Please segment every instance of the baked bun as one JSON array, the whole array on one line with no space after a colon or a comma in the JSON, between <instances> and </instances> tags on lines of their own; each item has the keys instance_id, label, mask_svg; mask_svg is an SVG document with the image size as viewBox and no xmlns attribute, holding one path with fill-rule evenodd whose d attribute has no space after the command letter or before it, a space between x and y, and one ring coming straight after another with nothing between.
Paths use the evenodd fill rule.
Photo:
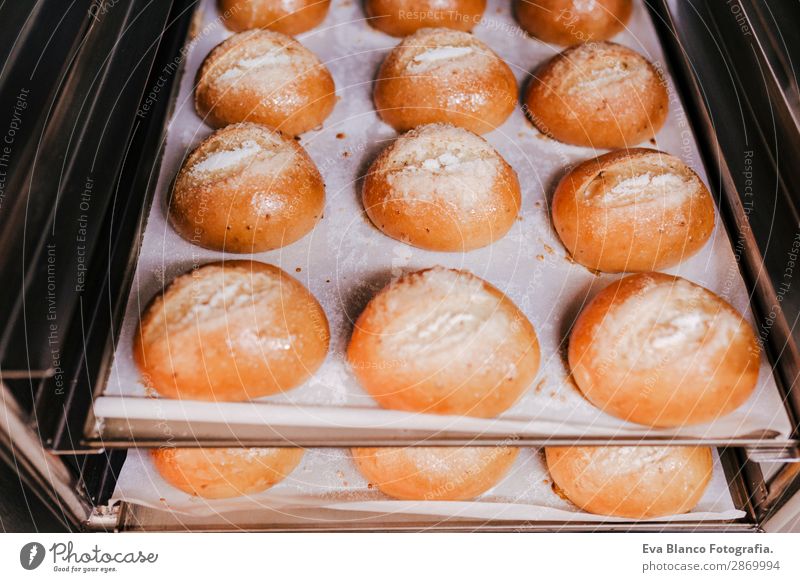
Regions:
<instances>
[{"instance_id":1,"label":"baked bun","mask_svg":"<svg viewBox=\"0 0 800 582\"><path fill-rule=\"evenodd\" d=\"M402 132L428 123L450 123L480 134L490 131L503 123L513 110L517 101L516 81L508 65L485 44L469 33L439 28L421 30L403 40L382 63L377 78L374 95L375 106L381 118L395 129Z\"/></svg>"},{"instance_id":2,"label":"baked bun","mask_svg":"<svg viewBox=\"0 0 800 582\"><path fill-rule=\"evenodd\" d=\"M486 0L365 0L365 9L369 24L380 31L396 37L407 36L423 28L440 27L468 32L479 23L486 6Z\"/></svg>"},{"instance_id":3,"label":"baked bun","mask_svg":"<svg viewBox=\"0 0 800 582\"><path fill-rule=\"evenodd\" d=\"M295 35L309 30L320 24L327 14L331 0L218 0L220 12L227 16L223 21L227 28L236 32L254 29L267 29L289 35Z\"/></svg>"},{"instance_id":4,"label":"baked bun","mask_svg":"<svg viewBox=\"0 0 800 582\"><path fill-rule=\"evenodd\" d=\"M213 49L201 66L196 82L195 103L198 114L208 124L215 127L246 121L258 123L290 135L296 135L320 126L334 108L336 99L334 82L328 70L313 53L289 36L267 30L254 30L234 35Z\"/></svg>"},{"instance_id":5,"label":"baked bun","mask_svg":"<svg viewBox=\"0 0 800 582\"><path fill-rule=\"evenodd\" d=\"M499 290L468 272L436 267L406 275L386 287L372 299L358 319L348 348L347 357L356 376L367 392L384 408L429 413L492 417L511 407L533 382L539 366L539 348L534 328L522 312Z\"/></svg>"},{"instance_id":6,"label":"baked bun","mask_svg":"<svg viewBox=\"0 0 800 582\"><path fill-rule=\"evenodd\" d=\"M297 281L277 267L253 261L227 261L208 264L176 278L160 295L156 296L143 313L134 342L134 358L142 373L146 384L165 397L202 400L235 401L257 398L288 390L303 383L325 360L329 343L329 328L324 312L314 297Z\"/></svg>"},{"instance_id":7,"label":"baked bun","mask_svg":"<svg viewBox=\"0 0 800 582\"><path fill-rule=\"evenodd\" d=\"M572 447L545 447L548 468L554 483L574 504L589 513L637 519L644 519L683 514L692 510L700 500L712 476L712 449L704 447L598 446L576 446Z\"/></svg>"},{"instance_id":8,"label":"baked bun","mask_svg":"<svg viewBox=\"0 0 800 582\"><path fill-rule=\"evenodd\" d=\"M572 47L555 56L538 69L527 89L525 103L529 118L541 132L555 139L569 144L599 148L620 148L631 147L653 137L665 122L668 111L668 93L660 73L648 60L629 48L609 42L593 42Z\"/></svg>"},{"instance_id":9,"label":"baked bun","mask_svg":"<svg viewBox=\"0 0 800 582\"><path fill-rule=\"evenodd\" d=\"M254 123L241 123L218 130L200 144L187 158L178 174L170 201L169 216L173 227L186 240L206 248L234 253L256 253L286 246L308 234L321 217L325 201L325 184L316 166L303 148L295 141Z\"/></svg>"},{"instance_id":10,"label":"baked bun","mask_svg":"<svg viewBox=\"0 0 800 582\"><path fill-rule=\"evenodd\" d=\"M677 158L662 152L646 149L615 151L582 163L570 171L557 186L552 206L553 223L563 243L575 260L591 269L608 272L660 270L678 263L698 252L712 235L715 216L713 200L706 187L697 175Z\"/></svg>"},{"instance_id":11,"label":"baked bun","mask_svg":"<svg viewBox=\"0 0 800 582\"><path fill-rule=\"evenodd\" d=\"M363 197L364 206L372 222L388 236L425 249L443 251L464 251L485 246L504 236L515 222L521 203L520 187L516 174L495 149L480 137L464 129L448 125L426 125L411 131L399 138L380 155L370 168L364 182Z\"/></svg>"},{"instance_id":12,"label":"baked bun","mask_svg":"<svg viewBox=\"0 0 800 582\"><path fill-rule=\"evenodd\" d=\"M199 497L213 499L237 497L261 492L280 482L293 471L302 459L304 451L298 448L177 448L168 447L151 450L151 457L156 468L162 477L171 485L185 492Z\"/></svg>"},{"instance_id":13,"label":"baked bun","mask_svg":"<svg viewBox=\"0 0 800 582\"><path fill-rule=\"evenodd\" d=\"M387 495L402 500L467 500L478 496L497 484L512 466L518 454L518 448L506 446L488 447L457 447L357 448L350 449L356 465L365 478Z\"/></svg>"},{"instance_id":14,"label":"baked bun","mask_svg":"<svg viewBox=\"0 0 800 582\"><path fill-rule=\"evenodd\" d=\"M759 347L752 329L736 310L712 292L681 278L658 273L648 273L628 276L612 284L599 293L580 314L571 331L568 354L572 375L577 385L589 401L610 414L626 420L657 427L668 427L711 421L734 410L746 401L755 388L760 364Z\"/></svg>"},{"instance_id":15,"label":"baked bun","mask_svg":"<svg viewBox=\"0 0 800 582\"><path fill-rule=\"evenodd\" d=\"M515 0L515 10L517 19L524 30L530 34L546 42L566 46L592 41L608 40L623 29L631 16L632 8L632 0L593 0L589 2L582 0Z\"/></svg>"}]
</instances>

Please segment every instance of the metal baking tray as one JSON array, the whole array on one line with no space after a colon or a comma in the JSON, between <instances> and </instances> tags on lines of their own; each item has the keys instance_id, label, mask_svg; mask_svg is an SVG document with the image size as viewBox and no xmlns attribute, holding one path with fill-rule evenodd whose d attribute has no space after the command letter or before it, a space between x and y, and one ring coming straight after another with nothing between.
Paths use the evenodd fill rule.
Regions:
<instances>
[{"instance_id":1,"label":"metal baking tray","mask_svg":"<svg viewBox=\"0 0 800 582\"><path fill-rule=\"evenodd\" d=\"M379 62L397 41L370 28L362 19L359 5L335 3L324 25L298 38L326 61L338 84L340 103L322 129L304 135L301 142L319 165L329 187L325 219L311 235L287 248L252 257L275 264L294 274L320 298L333 324L333 354L315 379L290 393L249 403L199 403L151 398L136 380L129 361L130 341L139 311L166 281L194 264L222 258L220 254L193 247L175 234L164 222L164 204L169 186L185 154L211 131L193 113L191 94L194 72L207 51L228 34L217 18L213 2L203 2L196 8L194 32L190 36L185 59L179 59L183 77L169 97L171 110L159 176L142 211L140 243L132 254L136 266L121 325L105 348L93 409L85 423L82 447L156 446L167 441L192 446L299 444L305 446L436 444L493 444L513 437L520 445L678 442L746 446L760 451L764 459L795 457L797 444L794 405L786 399L785 381L794 362L774 357L769 339L758 397L725 422L676 430L653 430L604 418L574 416L564 423L565 411L591 406L563 381L563 332L588 286L600 289L593 275L569 263L549 226L547 203L555 179L564 166L597 154L544 139L527 122L519 108L505 125L487 136L523 177L523 209L521 221L503 241L471 254L441 256L389 241L368 223L358 202L359 180L369 162L396 134L378 120L371 105L371 80ZM545 296L536 282L555 274L572 280L570 302L559 295L557 322L531 315L541 337L548 328L557 327L550 341L543 341L544 370L522 402L496 420L411 415L377 409L349 376L341 356L348 335L347 322L393 274L436 264L467 268L504 290L530 315L532 295ZM722 284L736 290L730 300L744 312L753 297L752 321L759 331L770 317L759 315L759 296L770 291L737 272L734 251L743 245L749 257L755 245L748 240L741 201L719 188L705 172L689 122L694 101L686 98L687 85L655 30L668 26L653 6L638 3L630 29L615 39L644 53L670 76L672 118L654 145L683 157L706 179L718 196L719 218L714 239L701 254L673 270L723 293ZM489 2L485 18L474 33L508 61L523 82L537 65L559 49L525 37L515 24L507 2ZM542 391L553 400L552 415L537 419L520 412L540 407ZM763 422L747 425L755 414ZM542 388L542 376L553 383ZM551 376L548 366L562 369ZM351 255L362 245L362 256Z\"/></svg>"}]
</instances>

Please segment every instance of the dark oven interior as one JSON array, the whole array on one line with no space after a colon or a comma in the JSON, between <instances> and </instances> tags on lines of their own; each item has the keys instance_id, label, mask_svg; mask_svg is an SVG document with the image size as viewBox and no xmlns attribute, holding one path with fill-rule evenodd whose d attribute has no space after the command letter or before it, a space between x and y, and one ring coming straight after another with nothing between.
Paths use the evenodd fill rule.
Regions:
<instances>
[{"instance_id":1,"label":"dark oven interior","mask_svg":"<svg viewBox=\"0 0 800 582\"><path fill-rule=\"evenodd\" d=\"M133 508L110 512L106 505L127 452L123 441L110 448L89 434L92 401L104 383L136 262L144 219L152 199L184 46L197 7L194 0L151 1L131 0L110 10L112 1L44 1L5 3L0 12L6 28L20 33L0 37L0 59L5 63L0 89L0 107L15 129L0 197L0 331L0 373L5 397L19 421L0 442L0 455L15 466L26 482L76 527L147 529L151 513ZM646 0L694 131L726 226L737 235L737 256L781 389L794 432L788 442L717 443L736 505L748 514L742 521L705 526L714 529L758 529L800 486L800 424L800 396L794 388L798 372L797 319L800 314L800 288L792 284L789 257L800 234L796 193L800 191L800 110L794 65L786 55L799 54L800 32L791 24L800 21L797 4L746 0L728 2ZM64 503L61 489L41 477L48 461L29 460L21 444L23 439L42 443L63 465L62 483L82 500L80 507ZM508 523L501 529L550 529L554 524ZM454 529L500 528L491 524L465 522ZM177 525L162 516L160 528L186 527L185 521ZM197 529L218 529L223 526L198 520ZM307 525L284 523L277 529L308 529ZM383 529L386 523L353 525L357 528ZM411 530L419 526L412 521L394 527ZM260 529L263 523L249 523L241 527ZM598 525L578 525L574 529L598 529Z\"/></svg>"}]
</instances>

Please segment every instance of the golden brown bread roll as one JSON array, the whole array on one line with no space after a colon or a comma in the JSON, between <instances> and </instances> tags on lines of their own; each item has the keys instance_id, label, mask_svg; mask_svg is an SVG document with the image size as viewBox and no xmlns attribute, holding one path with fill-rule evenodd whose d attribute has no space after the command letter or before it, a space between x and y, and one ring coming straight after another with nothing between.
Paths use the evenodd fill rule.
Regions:
<instances>
[{"instance_id":1,"label":"golden brown bread roll","mask_svg":"<svg viewBox=\"0 0 800 582\"><path fill-rule=\"evenodd\" d=\"M748 399L756 385L760 365L759 347L752 329L736 310L712 292L681 278L658 273L645 273L626 277L605 288L584 308L574 325L569 340L568 358L574 380L589 401L614 416L650 426L667 427L711 421L736 409Z\"/></svg>"},{"instance_id":2,"label":"golden brown bread roll","mask_svg":"<svg viewBox=\"0 0 800 582\"><path fill-rule=\"evenodd\" d=\"M171 485L189 494L204 498L215 499L237 497L261 492L275 485L291 473L301 461L304 451L298 448L182 448L167 447L151 450L151 457L156 468L162 477Z\"/></svg>"},{"instance_id":3,"label":"golden brown bread roll","mask_svg":"<svg viewBox=\"0 0 800 582\"><path fill-rule=\"evenodd\" d=\"M630 17L632 10L632 0L557 0L515 0L515 12L520 25L530 34L546 42L567 46L593 41L608 40L624 28Z\"/></svg>"},{"instance_id":4,"label":"golden brown bread roll","mask_svg":"<svg viewBox=\"0 0 800 582\"><path fill-rule=\"evenodd\" d=\"M645 58L629 48L609 42L592 42L569 48L552 58L537 70L526 91L525 106L529 118L541 132L555 139L569 144L599 148L619 148L632 147L654 136L666 120L668 109L668 95L665 83L657 69Z\"/></svg>"},{"instance_id":5,"label":"golden brown bread roll","mask_svg":"<svg viewBox=\"0 0 800 582\"><path fill-rule=\"evenodd\" d=\"M322 215L325 197L325 185L313 161L297 142L257 124L244 123L227 126L208 137L186 159L175 181L169 208L170 223L182 237L199 246L234 253L253 253L279 248L295 242L311 231Z\"/></svg>"},{"instance_id":6,"label":"golden brown bread roll","mask_svg":"<svg viewBox=\"0 0 800 582\"><path fill-rule=\"evenodd\" d=\"M539 348L534 328L522 312L499 290L468 272L438 267L405 275L386 287L372 299L356 322L347 355L351 367L363 387L384 408L430 413L492 417L511 407L533 382L539 366Z\"/></svg>"},{"instance_id":7,"label":"golden brown bread roll","mask_svg":"<svg viewBox=\"0 0 800 582\"><path fill-rule=\"evenodd\" d=\"M398 131L406 131L421 125L433 123L450 123L480 134L488 132L502 124L514 109L517 101L516 81L508 65L485 44L469 33L439 28L421 30L403 40L389 55L381 65L375 85L374 99L376 108L382 119Z\"/></svg>"},{"instance_id":8,"label":"golden brown bread roll","mask_svg":"<svg viewBox=\"0 0 800 582\"><path fill-rule=\"evenodd\" d=\"M357 467L364 477L387 495L402 500L467 500L478 496L496 485L505 475L513 464L518 454L518 448L506 446L492 447L418 447L396 448L353 448L351 452Z\"/></svg>"},{"instance_id":9,"label":"golden brown bread roll","mask_svg":"<svg viewBox=\"0 0 800 582\"><path fill-rule=\"evenodd\" d=\"M714 203L707 188L695 173L678 159L663 152L647 149L617 150L582 163L562 178L556 189L552 207L553 223L562 241L576 261L592 269L609 272L659 270L678 263L699 251L711 236L715 218Z\"/></svg>"},{"instance_id":10,"label":"golden brown bread roll","mask_svg":"<svg viewBox=\"0 0 800 582\"><path fill-rule=\"evenodd\" d=\"M573 447L545 447L548 468L555 485L577 506L590 513L636 519L643 519L682 514L692 510L700 500L712 476L712 456L710 448L701 447L603 446L577 446Z\"/></svg>"},{"instance_id":11,"label":"golden brown bread roll","mask_svg":"<svg viewBox=\"0 0 800 582\"><path fill-rule=\"evenodd\" d=\"M441 27L468 32L479 23L486 6L486 0L365 0L365 9L369 24L381 31L396 37L402 37L415 33L418 29Z\"/></svg>"},{"instance_id":12,"label":"golden brown bread roll","mask_svg":"<svg viewBox=\"0 0 800 582\"><path fill-rule=\"evenodd\" d=\"M295 35L309 30L320 24L327 14L331 0L218 0L224 23L227 28L236 32L254 29L267 29L289 35Z\"/></svg>"},{"instance_id":13,"label":"golden brown bread roll","mask_svg":"<svg viewBox=\"0 0 800 582\"><path fill-rule=\"evenodd\" d=\"M463 251L485 246L504 236L515 222L522 202L517 175L507 162L483 139L465 129L448 125L434 124L420 127L405 134L384 150L369 169L364 183L363 202L371 221L388 236L424 249L446 251Z\"/></svg>"},{"instance_id":14,"label":"golden brown bread roll","mask_svg":"<svg viewBox=\"0 0 800 582\"><path fill-rule=\"evenodd\" d=\"M134 342L134 358L147 384L165 397L200 400L237 401L256 398L288 390L303 383L325 360L329 343L329 328L324 312L314 297L297 281L277 267L254 261L227 261L223 263L211 263L178 277L159 295L154 298L143 313Z\"/></svg>"},{"instance_id":15,"label":"golden brown bread roll","mask_svg":"<svg viewBox=\"0 0 800 582\"><path fill-rule=\"evenodd\" d=\"M195 93L195 104L199 116L212 127L221 127L229 124L247 121L261 124L289 135L296 135L320 126L334 108L336 99L334 82L328 70L312 52L290 37L273 31L255 30L233 35L212 50L203 63L197 77Z\"/></svg>"}]
</instances>

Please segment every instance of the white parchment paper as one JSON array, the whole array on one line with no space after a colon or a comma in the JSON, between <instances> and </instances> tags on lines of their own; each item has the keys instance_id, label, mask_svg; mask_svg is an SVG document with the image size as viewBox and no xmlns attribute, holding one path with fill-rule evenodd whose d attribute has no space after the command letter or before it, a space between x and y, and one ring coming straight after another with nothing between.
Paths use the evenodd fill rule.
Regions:
<instances>
[{"instance_id":1,"label":"white parchment paper","mask_svg":"<svg viewBox=\"0 0 800 582\"><path fill-rule=\"evenodd\" d=\"M569 261L550 223L548 205L554 186L566 167L604 152L561 144L542 136L527 121L519 106L504 125L486 136L518 173L524 194L520 219L506 237L489 247L466 253L439 253L417 249L388 238L371 225L360 204L361 177L373 159L397 134L377 117L371 100L372 82L382 60L399 41L367 26L359 1L335 0L323 25L297 38L325 61L336 82L339 100L333 113L321 129L304 134L301 141L319 167L328 188L324 218L309 236L285 248L251 256L258 260L278 265L305 284L323 305L332 327L331 351L325 364L309 382L291 391L250 403L200 403L149 398L131 356L131 343L141 310L166 282L196 265L222 258L222 253L201 249L180 238L167 223L165 207L170 184L186 154L211 132L194 112L192 91L195 74L207 52L230 34L221 23L213 0L204 1L193 39L188 49L174 116L169 123L167 143L154 201L146 224L141 254L104 397L96 400L95 412L101 426L104 418L141 418L207 420L231 425L244 422L277 426L381 426L400 429L414 426L437 430L555 435L674 435L723 438L764 434L786 437L791 429L766 357L762 363L758 387L751 399L736 412L712 424L658 431L616 419L590 405L569 380L562 355L568 327L587 300L618 276L598 276ZM540 342L543 361L537 379L519 403L496 419L478 419L402 413L383 410L360 388L343 358L353 322L370 298L395 276L435 264L467 269L502 289L534 323ZM509 1L490 0L484 18L474 32L509 63L523 88L538 65L560 49L525 36L513 20ZM700 253L670 271L719 293L752 321L747 293L737 267L729 239L718 219L712 238ZM678 94L671 88L670 118L652 145L678 156L706 179ZM664 58L645 7L637 3L628 29L613 39L642 53L663 70Z\"/></svg>"},{"instance_id":2,"label":"white parchment paper","mask_svg":"<svg viewBox=\"0 0 800 582\"><path fill-rule=\"evenodd\" d=\"M308 449L298 467L286 479L264 492L254 495L229 499L204 499L187 494L173 487L163 480L156 470L146 450L131 450L120 475L111 502L124 501L196 516L225 514L243 510L256 511L267 508L291 515L310 508L339 510L391 516L395 514L426 516L432 520L450 518L500 520L504 519L542 521L632 521L586 513L555 493L542 455L538 449L522 448L513 466L500 483L473 501L399 501L391 499L369 484L358 471L346 449ZM714 473L708 488L696 508L688 514L658 518L653 521L700 521L736 519L744 516L744 512L735 509L718 456L714 451Z\"/></svg>"},{"instance_id":3,"label":"white parchment paper","mask_svg":"<svg viewBox=\"0 0 800 582\"><path fill-rule=\"evenodd\" d=\"M244 510L271 509L290 516L316 508L358 513L352 517L381 515L389 519L395 514L424 516L434 522L446 518L502 520L561 521L631 521L626 519L595 515L584 512L554 492L545 462L539 450L523 447L509 473L494 487L473 501L400 501L390 499L370 484L359 474L346 449L308 449L298 467L286 479L270 489L256 495L220 500L204 499L187 494L166 483L157 472L145 450L131 450L119 478L111 503L119 500L196 516L229 514ZM652 521L703 521L736 519L744 516L744 512L735 509L718 456L715 451L713 477L702 499L692 512L682 515L663 517Z\"/></svg>"}]
</instances>

